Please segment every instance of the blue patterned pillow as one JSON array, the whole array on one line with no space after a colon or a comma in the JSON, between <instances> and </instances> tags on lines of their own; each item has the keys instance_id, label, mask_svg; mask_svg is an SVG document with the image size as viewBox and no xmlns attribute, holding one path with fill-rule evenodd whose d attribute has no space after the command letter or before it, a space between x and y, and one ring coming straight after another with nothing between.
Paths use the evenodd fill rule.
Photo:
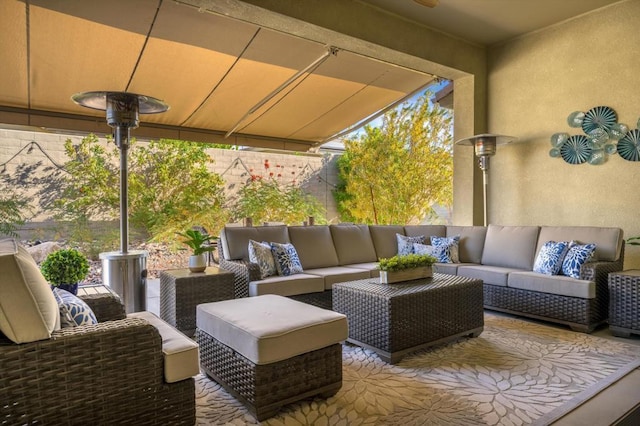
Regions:
<instances>
[{"instance_id":1,"label":"blue patterned pillow","mask_svg":"<svg viewBox=\"0 0 640 426\"><path fill-rule=\"evenodd\" d=\"M441 263L440 259L444 258L446 249L443 247L438 247L430 245L420 244L416 243L414 246L414 253L422 255L430 255L436 258L437 262Z\"/></svg>"},{"instance_id":2,"label":"blue patterned pillow","mask_svg":"<svg viewBox=\"0 0 640 426\"><path fill-rule=\"evenodd\" d=\"M64 290L54 287L53 293L59 307L61 324L61 328L80 326L84 325L97 324L98 322L91 308L81 299L74 295Z\"/></svg>"},{"instance_id":3,"label":"blue patterned pillow","mask_svg":"<svg viewBox=\"0 0 640 426\"><path fill-rule=\"evenodd\" d=\"M418 243L419 244L424 244L426 239L425 235L417 236L405 236L401 234L396 234L397 243L398 247L398 255L402 256L414 253L413 248L414 244Z\"/></svg>"},{"instance_id":4,"label":"blue patterned pillow","mask_svg":"<svg viewBox=\"0 0 640 426\"><path fill-rule=\"evenodd\" d=\"M252 240L249 240L248 251L250 262L258 264L260 269L262 279L277 274L277 267L272 253L270 244L265 242L260 242Z\"/></svg>"},{"instance_id":5,"label":"blue patterned pillow","mask_svg":"<svg viewBox=\"0 0 640 426\"><path fill-rule=\"evenodd\" d=\"M440 263L459 263L459 244L460 236L448 237L444 237L430 236L431 244L435 247L441 247L443 251L441 256L439 260Z\"/></svg>"},{"instance_id":6,"label":"blue patterned pillow","mask_svg":"<svg viewBox=\"0 0 640 426\"><path fill-rule=\"evenodd\" d=\"M285 276L293 275L298 273L302 273L303 269L296 250L292 244L288 243L280 244L282 243L270 243L273 256L277 269L278 275Z\"/></svg>"},{"instance_id":7,"label":"blue patterned pillow","mask_svg":"<svg viewBox=\"0 0 640 426\"><path fill-rule=\"evenodd\" d=\"M539 252L534 263L533 271L539 273L550 275L557 275L560 271L565 257L569 248L569 242L561 242L549 241L544 243Z\"/></svg>"},{"instance_id":8,"label":"blue patterned pillow","mask_svg":"<svg viewBox=\"0 0 640 426\"><path fill-rule=\"evenodd\" d=\"M562 274L575 278L580 278L580 274L581 266L589 260L595 252L596 244L591 243L586 245L576 244L571 244L562 264Z\"/></svg>"}]
</instances>

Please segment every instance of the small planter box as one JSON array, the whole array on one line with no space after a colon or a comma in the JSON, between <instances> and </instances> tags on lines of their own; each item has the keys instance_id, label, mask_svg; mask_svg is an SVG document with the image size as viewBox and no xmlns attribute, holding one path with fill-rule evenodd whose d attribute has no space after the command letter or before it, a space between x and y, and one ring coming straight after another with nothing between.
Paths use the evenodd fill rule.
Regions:
<instances>
[{"instance_id":1,"label":"small planter box","mask_svg":"<svg viewBox=\"0 0 640 426\"><path fill-rule=\"evenodd\" d=\"M425 266L421 267L408 269L397 271L380 271L380 282L384 284L389 284L431 277L433 276L432 266Z\"/></svg>"}]
</instances>

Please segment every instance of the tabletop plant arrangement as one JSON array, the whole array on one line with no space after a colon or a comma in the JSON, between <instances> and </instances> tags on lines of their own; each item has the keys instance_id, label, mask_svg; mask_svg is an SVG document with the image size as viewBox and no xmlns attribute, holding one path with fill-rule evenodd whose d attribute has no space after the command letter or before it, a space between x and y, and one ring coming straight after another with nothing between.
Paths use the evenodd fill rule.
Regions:
<instances>
[{"instance_id":1,"label":"tabletop plant arrangement","mask_svg":"<svg viewBox=\"0 0 640 426\"><path fill-rule=\"evenodd\" d=\"M70 292L77 295L78 284L88 275L89 269L89 263L85 255L75 249L60 249L49 254L40 265L41 272L45 278L51 285Z\"/></svg>"},{"instance_id":2,"label":"tabletop plant arrangement","mask_svg":"<svg viewBox=\"0 0 640 426\"><path fill-rule=\"evenodd\" d=\"M176 233L183 238L182 243L188 246L192 250L192 254L189 258L189 270L192 272L204 272L207 266L208 253L215 250L216 246L212 244L212 236L203 233L198 230L190 229L182 233Z\"/></svg>"},{"instance_id":3,"label":"tabletop plant arrangement","mask_svg":"<svg viewBox=\"0 0 640 426\"><path fill-rule=\"evenodd\" d=\"M380 258L378 267L380 270L380 282L386 284L409 281L422 278L432 277L433 273L432 269L432 265L437 262L436 258L430 255L408 254L410 255L399 256L397 255L390 258Z\"/></svg>"}]
</instances>

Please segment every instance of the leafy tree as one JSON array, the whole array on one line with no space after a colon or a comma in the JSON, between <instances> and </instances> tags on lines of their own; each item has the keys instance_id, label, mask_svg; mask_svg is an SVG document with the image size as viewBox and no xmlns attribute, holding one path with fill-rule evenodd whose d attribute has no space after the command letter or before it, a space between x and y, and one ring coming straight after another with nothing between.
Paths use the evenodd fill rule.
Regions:
<instances>
[{"instance_id":1,"label":"leafy tree","mask_svg":"<svg viewBox=\"0 0 640 426\"><path fill-rule=\"evenodd\" d=\"M16 229L25 223L24 217L24 213L28 206L26 199L22 199L12 192L7 192L0 195L0 235L4 235L12 237L17 237Z\"/></svg>"},{"instance_id":2,"label":"leafy tree","mask_svg":"<svg viewBox=\"0 0 640 426\"><path fill-rule=\"evenodd\" d=\"M347 212L350 219L367 223L386 224L398 224L413 223L434 215L433 205L451 206L452 200L452 180L453 172L451 116L446 110L428 103L429 92L425 92L415 103L405 103L400 107L386 113L379 128L365 126L363 134L345 141L346 157L340 164L339 173L346 183L344 193L337 197L340 208Z\"/></svg>"},{"instance_id":3,"label":"leafy tree","mask_svg":"<svg viewBox=\"0 0 640 426\"><path fill-rule=\"evenodd\" d=\"M223 178L207 169L207 165L213 161L205 151L207 145L174 140L151 141L147 146L139 146L133 140L129 149L128 186L128 208L130 225L156 240L172 239L176 233L197 225L204 226L210 232L217 232L227 220L224 208ZM89 135L75 146L70 139L65 142L65 150L70 159L65 165L68 175L63 176L64 181L62 196L54 203L61 217L82 222L89 218L93 220L116 220L119 216L119 151L111 139L105 148L95 135Z\"/></svg>"},{"instance_id":4,"label":"leafy tree","mask_svg":"<svg viewBox=\"0 0 640 426\"><path fill-rule=\"evenodd\" d=\"M308 216L313 216L318 224L326 222L324 208L317 199L303 191L300 187L294 184L281 184L274 177L263 178L254 174L244 187L239 191L237 200L233 209L233 216L238 220L250 216L255 224L266 222L283 222L287 224L301 223L307 220Z\"/></svg>"}]
</instances>

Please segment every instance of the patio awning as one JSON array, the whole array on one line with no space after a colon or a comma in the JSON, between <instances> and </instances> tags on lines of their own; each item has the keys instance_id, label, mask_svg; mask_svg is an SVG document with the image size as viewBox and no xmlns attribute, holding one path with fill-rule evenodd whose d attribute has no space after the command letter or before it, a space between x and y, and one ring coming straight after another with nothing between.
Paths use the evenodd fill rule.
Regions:
<instances>
[{"instance_id":1,"label":"patio awning","mask_svg":"<svg viewBox=\"0 0 640 426\"><path fill-rule=\"evenodd\" d=\"M146 0L1 0L0 25L4 34L0 39L0 60L3 77L0 81L0 124L23 125L67 130L109 132L102 112L79 107L69 99L72 94L88 91L125 91L152 96L168 103L172 109L162 114L141 116L141 127L133 134L138 137L162 137L294 150L308 150L400 99L424 87L433 80L433 76L362 56L342 49L283 33L172 1Z\"/></svg>"}]
</instances>

